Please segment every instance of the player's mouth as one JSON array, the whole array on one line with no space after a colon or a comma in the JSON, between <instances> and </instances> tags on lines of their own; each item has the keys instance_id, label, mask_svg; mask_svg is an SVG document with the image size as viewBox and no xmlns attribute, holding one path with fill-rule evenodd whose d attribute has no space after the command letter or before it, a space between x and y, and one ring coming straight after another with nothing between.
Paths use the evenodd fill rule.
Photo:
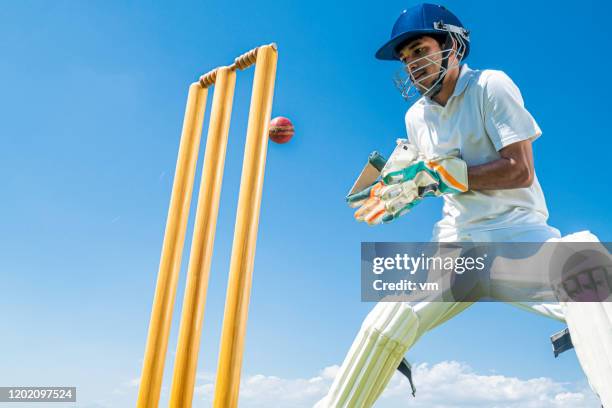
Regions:
<instances>
[{"instance_id":1,"label":"player's mouth","mask_svg":"<svg viewBox=\"0 0 612 408\"><path fill-rule=\"evenodd\" d=\"M418 82L420 78L421 78L426 74L425 70L421 70L417 75L413 75L414 81L412 82Z\"/></svg>"}]
</instances>

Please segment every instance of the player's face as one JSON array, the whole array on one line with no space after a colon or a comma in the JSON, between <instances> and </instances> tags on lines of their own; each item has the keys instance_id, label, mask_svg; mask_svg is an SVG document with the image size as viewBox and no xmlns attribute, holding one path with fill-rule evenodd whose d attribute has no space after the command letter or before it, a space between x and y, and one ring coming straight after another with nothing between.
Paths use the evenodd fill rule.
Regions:
<instances>
[{"instance_id":1,"label":"player's face","mask_svg":"<svg viewBox=\"0 0 612 408\"><path fill-rule=\"evenodd\" d=\"M438 78L443 57L439 43L433 37L424 36L408 43L399 50L398 55L400 59L404 64L412 82L417 88L421 92L431 86Z\"/></svg>"}]
</instances>

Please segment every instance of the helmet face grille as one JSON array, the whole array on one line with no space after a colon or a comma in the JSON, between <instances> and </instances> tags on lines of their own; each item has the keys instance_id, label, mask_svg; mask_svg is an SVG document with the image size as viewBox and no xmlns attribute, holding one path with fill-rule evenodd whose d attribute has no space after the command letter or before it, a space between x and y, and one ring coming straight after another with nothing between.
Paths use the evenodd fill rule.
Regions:
<instances>
[{"instance_id":1,"label":"helmet face grille","mask_svg":"<svg viewBox=\"0 0 612 408\"><path fill-rule=\"evenodd\" d=\"M466 53L467 41L464 37L455 30L444 29L447 40L445 43L445 48L412 61L408 64L405 64L395 75L393 79L395 86L406 101L410 101L414 98L419 95L431 97L435 96L441 88L444 79L449 70L459 66ZM429 74L421 74L432 66L438 66L439 68L437 72ZM430 86L425 86L424 83L437 76L436 80ZM409 66L415 66L416 64L417 68L411 71ZM450 59L454 54L455 58Z\"/></svg>"}]
</instances>

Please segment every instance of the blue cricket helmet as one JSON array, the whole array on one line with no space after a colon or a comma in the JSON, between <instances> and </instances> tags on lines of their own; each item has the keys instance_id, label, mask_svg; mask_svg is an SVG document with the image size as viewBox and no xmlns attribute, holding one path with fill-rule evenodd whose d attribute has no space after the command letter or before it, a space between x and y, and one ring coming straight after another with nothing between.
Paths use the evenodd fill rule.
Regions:
<instances>
[{"instance_id":1,"label":"blue cricket helmet","mask_svg":"<svg viewBox=\"0 0 612 408\"><path fill-rule=\"evenodd\" d=\"M409 39L425 35L432 34L438 35L448 33L449 28L454 32L462 36L465 40L465 44L466 48L462 59L465 59L469 53L470 48L469 43L469 33L457 17L443 6L432 4L423 3L403 11L394 24L391 34L390 40L385 43L375 54L376 58L382 60L398 60L397 49L400 45Z\"/></svg>"}]
</instances>

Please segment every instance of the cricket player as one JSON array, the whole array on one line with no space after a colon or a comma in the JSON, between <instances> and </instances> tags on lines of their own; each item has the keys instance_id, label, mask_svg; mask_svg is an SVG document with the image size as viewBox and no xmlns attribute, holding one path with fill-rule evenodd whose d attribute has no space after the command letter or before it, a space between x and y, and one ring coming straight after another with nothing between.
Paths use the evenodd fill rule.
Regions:
<instances>
[{"instance_id":1,"label":"cricket player","mask_svg":"<svg viewBox=\"0 0 612 408\"><path fill-rule=\"evenodd\" d=\"M401 61L402 69L395 82L404 98L421 97L406 111L405 122L409 140L400 139L381 172L379 181L347 198L352 207L358 207L354 218L372 225L394 221L427 197L441 197L444 201L442 218L433 228L432 242L598 242L597 236L585 231L562 237L559 231L547 224L548 210L534 167L532 144L542 134L538 124L526 109L519 89L504 72L493 70L472 70L464 61L470 53L469 32L455 15L440 5L422 4L403 11L393 26L390 39L376 53L377 59ZM326 397L317 403L315 407L371 407L383 391L407 351L423 334L469 307L471 302L445 302L432 300L419 302L379 302L365 319ZM592 388L606 408L612 408L612 304L604 302L562 302L558 303L524 303L517 306L567 323L576 354Z\"/></svg>"}]
</instances>

